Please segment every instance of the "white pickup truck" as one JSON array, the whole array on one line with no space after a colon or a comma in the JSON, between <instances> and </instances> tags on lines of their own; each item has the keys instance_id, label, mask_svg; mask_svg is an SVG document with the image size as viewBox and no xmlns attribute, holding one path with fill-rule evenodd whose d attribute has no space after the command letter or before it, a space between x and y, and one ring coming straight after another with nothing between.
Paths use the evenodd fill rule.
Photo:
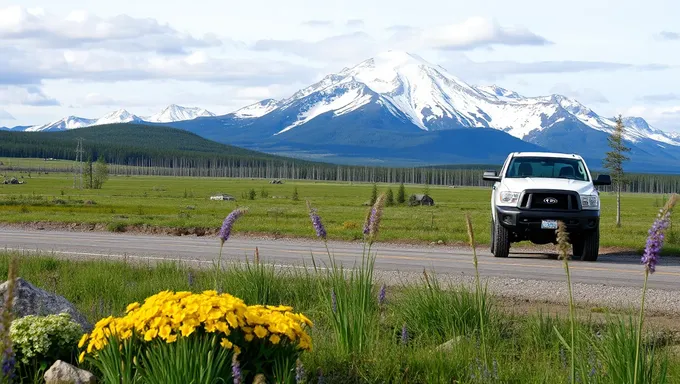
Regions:
<instances>
[{"instance_id":1,"label":"white pickup truck","mask_svg":"<svg viewBox=\"0 0 680 384\"><path fill-rule=\"evenodd\" d=\"M556 243L556 232L558 220L565 223L573 249L574 257L586 261L596 261L599 253L600 201L597 185L611 185L611 178L607 175L601 175L594 181L583 157L573 154L534 152L510 153L499 173L492 171L485 171L482 179L494 182L491 200L492 219L491 228L491 251L495 257L508 257L511 243L528 240L536 244Z\"/></svg>"}]
</instances>

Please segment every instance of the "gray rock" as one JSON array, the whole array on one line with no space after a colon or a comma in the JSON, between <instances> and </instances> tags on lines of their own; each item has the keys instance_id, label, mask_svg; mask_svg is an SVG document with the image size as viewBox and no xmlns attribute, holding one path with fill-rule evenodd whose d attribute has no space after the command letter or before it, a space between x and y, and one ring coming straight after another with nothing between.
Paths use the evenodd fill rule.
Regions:
<instances>
[{"instance_id":1,"label":"gray rock","mask_svg":"<svg viewBox=\"0 0 680 384\"><path fill-rule=\"evenodd\" d=\"M44 379L46 384L91 384L96 383L96 378L92 373L78 368L60 360L58 360L44 373Z\"/></svg>"},{"instance_id":2,"label":"gray rock","mask_svg":"<svg viewBox=\"0 0 680 384\"><path fill-rule=\"evenodd\" d=\"M461 341L462 337L463 336L456 336L456 337L442 344L437 347L436 348L437 351L444 351L448 352L453 350L456 345L457 344Z\"/></svg>"},{"instance_id":3,"label":"gray rock","mask_svg":"<svg viewBox=\"0 0 680 384\"><path fill-rule=\"evenodd\" d=\"M94 328L81 313L77 310L73 304L61 296L53 294L32 285L20 277L17 277L15 285L15 298L13 304L13 315L19 318L30 315L44 316L54 314L67 313L71 316L72 320L80 324L84 332L89 332ZM0 285L0 293L3 299L0 305L4 307L4 301L7 295L8 280Z\"/></svg>"}]
</instances>

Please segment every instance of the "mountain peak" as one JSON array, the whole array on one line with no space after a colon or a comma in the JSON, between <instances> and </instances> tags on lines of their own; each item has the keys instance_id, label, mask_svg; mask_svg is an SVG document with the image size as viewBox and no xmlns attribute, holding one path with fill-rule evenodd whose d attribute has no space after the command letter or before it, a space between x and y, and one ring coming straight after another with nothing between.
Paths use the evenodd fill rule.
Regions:
<instances>
[{"instance_id":1,"label":"mountain peak","mask_svg":"<svg viewBox=\"0 0 680 384\"><path fill-rule=\"evenodd\" d=\"M199 117L210 117L215 116L215 114L206 110L206 109L195 107L185 107L175 104L170 104L160 112L144 119L144 121L150 122L163 123L187 120L192 120Z\"/></svg>"}]
</instances>

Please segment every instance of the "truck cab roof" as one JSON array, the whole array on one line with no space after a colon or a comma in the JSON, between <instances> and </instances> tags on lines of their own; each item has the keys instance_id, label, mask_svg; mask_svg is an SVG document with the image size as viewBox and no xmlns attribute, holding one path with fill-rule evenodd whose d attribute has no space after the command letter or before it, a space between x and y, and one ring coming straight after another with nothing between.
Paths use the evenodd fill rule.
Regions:
<instances>
[{"instance_id":1,"label":"truck cab roof","mask_svg":"<svg viewBox=\"0 0 680 384\"><path fill-rule=\"evenodd\" d=\"M562 158L571 158L583 160L581 156L576 154L559 153L553 152L514 152L509 155L512 157L539 157Z\"/></svg>"}]
</instances>

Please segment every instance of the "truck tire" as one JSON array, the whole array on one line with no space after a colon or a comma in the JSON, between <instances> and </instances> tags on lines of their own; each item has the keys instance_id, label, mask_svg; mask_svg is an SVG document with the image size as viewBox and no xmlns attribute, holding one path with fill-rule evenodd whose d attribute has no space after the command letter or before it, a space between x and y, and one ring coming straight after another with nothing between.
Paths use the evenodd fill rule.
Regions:
<instances>
[{"instance_id":1,"label":"truck tire","mask_svg":"<svg viewBox=\"0 0 680 384\"><path fill-rule=\"evenodd\" d=\"M505 258L509 257L510 241L510 235L508 229L507 229L496 222L493 227L492 250L494 257Z\"/></svg>"},{"instance_id":2,"label":"truck tire","mask_svg":"<svg viewBox=\"0 0 680 384\"><path fill-rule=\"evenodd\" d=\"M574 258L577 258L583 261L588 261L592 262L596 261L599 255L599 226L594 230L585 232L578 236L573 242L573 250Z\"/></svg>"}]
</instances>

